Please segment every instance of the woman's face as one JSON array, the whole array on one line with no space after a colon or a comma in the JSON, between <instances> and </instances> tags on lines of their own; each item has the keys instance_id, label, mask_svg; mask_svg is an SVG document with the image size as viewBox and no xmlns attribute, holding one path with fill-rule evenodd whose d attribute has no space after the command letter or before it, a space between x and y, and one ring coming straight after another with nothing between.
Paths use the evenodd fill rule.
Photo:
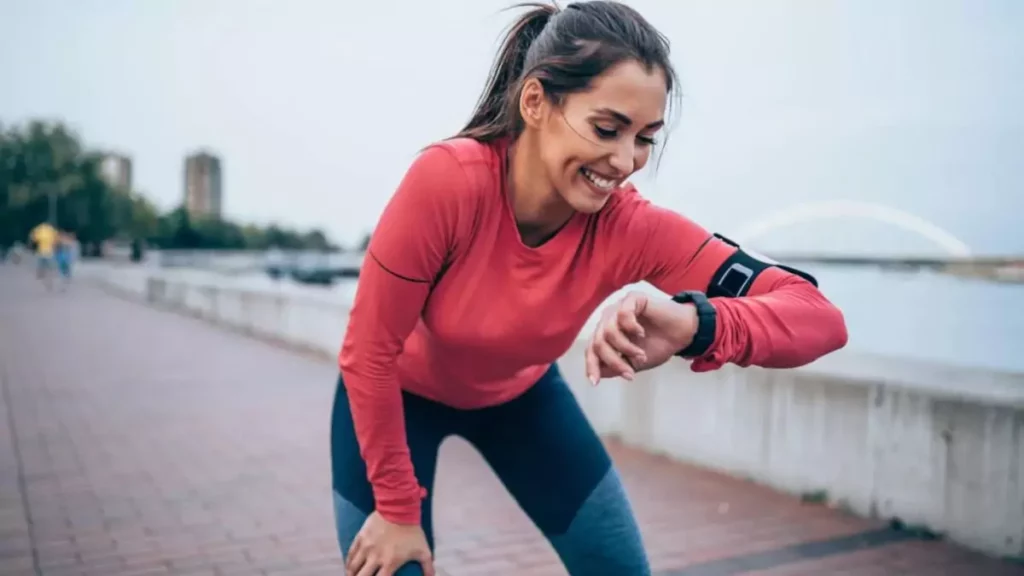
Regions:
<instances>
[{"instance_id":1,"label":"woman's face","mask_svg":"<svg viewBox=\"0 0 1024 576\"><path fill-rule=\"evenodd\" d=\"M553 187L566 203L576 211L590 213L600 210L624 181L648 163L657 134L663 125L667 99L667 85L664 73L657 67L647 70L637 61L625 61L611 68L593 80L588 91L569 94L558 107L544 98L539 83L532 82L524 86L520 111L531 116L526 125L536 130L539 156Z\"/></svg>"}]
</instances>

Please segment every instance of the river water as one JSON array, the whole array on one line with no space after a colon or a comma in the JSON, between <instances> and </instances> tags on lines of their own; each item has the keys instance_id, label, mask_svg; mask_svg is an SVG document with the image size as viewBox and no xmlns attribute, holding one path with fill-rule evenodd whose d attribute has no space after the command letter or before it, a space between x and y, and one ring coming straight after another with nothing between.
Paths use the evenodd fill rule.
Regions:
<instances>
[{"instance_id":1,"label":"river water","mask_svg":"<svg viewBox=\"0 0 1024 576\"><path fill-rule=\"evenodd\" d=\"M820 266L807 269L818 278L822 291L844 312L850 336L848 349L894 357L937 361L943 364L1024 373L1024 285L995 283L928 272L903 272L861 267ZM323 288L299 285L288 280L276 281L264 276L255 275L233 279L232 283L252 289L279 291L349 303L357 290L355 281L345 281Z\"/></svg>"},{"instance_id":2,"label":"river water","mask_svg":"<svg viewBox=\"0 0 1024 576\"><path fill-rule=\"evenodd\" d=\"M997 283L927 272L902 272L850 267L819 267L809 270L818 278L821 290L844 311L850 336L849 348L878 354L938 361L945 364L1001 370L1024 373L1024 284Z\"/></svg>"}]
</instances>

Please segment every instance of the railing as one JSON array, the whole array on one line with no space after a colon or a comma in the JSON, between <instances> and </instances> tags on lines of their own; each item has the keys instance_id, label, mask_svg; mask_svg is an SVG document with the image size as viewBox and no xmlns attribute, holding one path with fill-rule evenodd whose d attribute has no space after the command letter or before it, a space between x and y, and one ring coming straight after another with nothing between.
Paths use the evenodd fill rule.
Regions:
<instances>
[{"instance_id":1,"label":"railing","mask_svg":"<svg viewBox=\"0 0 1024 576\"><path fill-rule=\"evenodd\" d=\"M582 339L559 362L590 421L601 434L618 436L632 445L759 482L796 495L810 495L863 516L893 518L942 534L960 543L999 556L1024 557L1024 551L1024 375L963 369L924 362L867 356L842 351L801 369L790 370L726 367L713 373L695 374L680 360L638 375L636 382L607 381L595 389L584 379ZM111 267L91 274L110 289L159 307L193 315L243 332L335 357L347 324L347 304L297 295L196 284L170 272Z\"/></svg>"}]
</instances>

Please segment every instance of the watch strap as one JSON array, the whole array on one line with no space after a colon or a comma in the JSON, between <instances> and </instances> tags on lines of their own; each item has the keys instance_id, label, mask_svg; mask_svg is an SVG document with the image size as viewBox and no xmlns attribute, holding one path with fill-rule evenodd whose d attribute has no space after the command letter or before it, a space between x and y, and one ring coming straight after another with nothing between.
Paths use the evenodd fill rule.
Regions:
<instances>
[{"instance_id":1,"label":"watch strap","mask_svg":"<svg viewBox=\"0 0 1024 576\"><path fill-rule=\"evenodd\" d=\"M695 358L704 355L711 347L714 342L716 332L717 316L716 311L704 293L697 291L685 291L673 296L673 301L682 304L691 304L695 306L698 319L697 330L691 343L685 348L675 354L685 358Z\"/></svg>"}]
</instances>

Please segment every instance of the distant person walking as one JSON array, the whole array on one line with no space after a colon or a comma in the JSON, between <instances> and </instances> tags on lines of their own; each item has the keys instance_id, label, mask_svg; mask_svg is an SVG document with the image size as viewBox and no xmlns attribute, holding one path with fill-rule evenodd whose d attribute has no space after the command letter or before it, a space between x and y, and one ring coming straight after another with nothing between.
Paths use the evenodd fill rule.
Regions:
<instances>
[{"instance_id":1,"label":"distant person walking","mask_svg":"<svg viewBox=\"0 0 1024 576\"><path fill-rule=\"evenodd\" d=\"M58 230L48 223L44 222L32 229L29 235L30 244L34 245L37 259L37 265L36 272L37 276L48 289L52 289L52 276L55 265L55 253L60 237Z\"/></svg>"},{"instance_id":2,"label":"distant person walking","mask_svg":"<svg viewBox=\"0 0 1024 576\"><path fill-rule=\"evenodd\" d=\"M72 267L76 256L77 240L74 233L66 232L61 232L57 244L55 252L55 260L58 270L63 281L61 287L65 288L70 284L72 276Z\"/></svg>"}]
</instances>

